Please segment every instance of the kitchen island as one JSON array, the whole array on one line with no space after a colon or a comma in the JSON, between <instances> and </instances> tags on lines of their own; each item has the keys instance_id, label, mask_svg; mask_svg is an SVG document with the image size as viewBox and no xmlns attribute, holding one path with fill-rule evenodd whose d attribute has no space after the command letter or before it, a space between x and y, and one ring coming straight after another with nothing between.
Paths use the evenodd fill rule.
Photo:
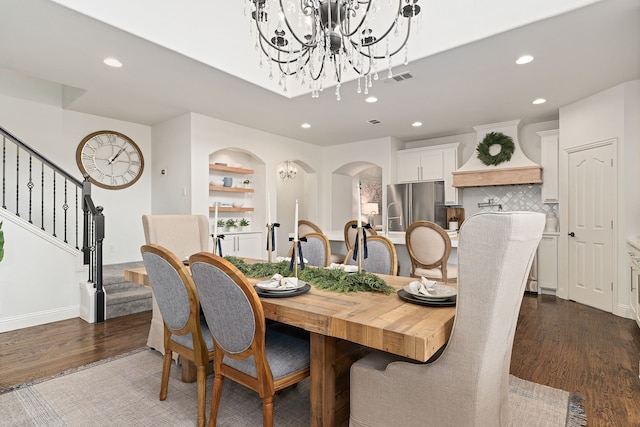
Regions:
<instances>
[{"instance_id":1,"label":"kitchen island","mask_svg":"<svg viewBox=\"0 0 640 427\"><path fill-rule=\"evenodd\" d=\"M398 275L403 276L409 276L411 263L406 245L404 232L391 232L387 233L377 233L380 235L388 238L394 244L398 259ZM347 251L344 241L344 230L331 230L324 233L330 241L331 245L331 253L336 254L342 254L346 256ZM450 264L457 264L457 256L458 238L456 237L451 238L452 250L448 262Z\"/></svg>"}]
</instances>

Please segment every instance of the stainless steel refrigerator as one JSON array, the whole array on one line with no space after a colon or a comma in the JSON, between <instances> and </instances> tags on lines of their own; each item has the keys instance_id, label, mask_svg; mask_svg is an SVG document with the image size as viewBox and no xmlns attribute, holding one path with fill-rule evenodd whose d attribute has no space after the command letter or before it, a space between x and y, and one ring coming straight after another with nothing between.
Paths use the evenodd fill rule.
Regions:
<instances>
[{"instance_id":1,"label":"stainless steel refrigerator","mask_svg":"<svg viewBox=\"0 0 640 427\"><path fill-rule=\"evenodd\" d=\"M388 185L387 190L387 231L406 231L406 228L412 223L419 220L425 220L434 222L446 229L446 208L444 204L444 181L434 181L432 182L426 182Z\"/></svg>"}]
</instances>

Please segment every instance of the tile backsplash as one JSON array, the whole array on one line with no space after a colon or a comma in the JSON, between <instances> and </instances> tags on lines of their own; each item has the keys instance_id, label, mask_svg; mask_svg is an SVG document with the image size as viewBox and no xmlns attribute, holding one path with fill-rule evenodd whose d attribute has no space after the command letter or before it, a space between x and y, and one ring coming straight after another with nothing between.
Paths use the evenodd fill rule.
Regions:
<instances>
[{"instance_id":1,"label":"tile backsplash","mask_svg":"<svg viewBox=\"0 0 640 427\"><path fill-rule=\"evenodd\" d=\"M541 186L538 184L530 184L528 185L492 186L482 187L468 187L463 189L462 199L466 217L478 212L493 210L498 211L501 205L502 211L529 211L545 213L555 210L557 215L558 204L542 204L541 193ZM494 207L479 207L478 204L487 204L491 198L493 201Z\"/></svg>"}]
</instances>

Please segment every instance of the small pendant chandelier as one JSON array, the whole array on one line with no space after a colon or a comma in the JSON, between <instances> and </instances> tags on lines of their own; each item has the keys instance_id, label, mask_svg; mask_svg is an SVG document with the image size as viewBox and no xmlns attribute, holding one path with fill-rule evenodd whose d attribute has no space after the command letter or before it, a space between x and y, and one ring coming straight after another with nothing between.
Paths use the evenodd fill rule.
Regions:
<instances>
[{"instance_id":1,"label":"small pendant chandelier","mask_svg":"<svg viewBox=\"0 0 640 427\"><path fill-rule=\"evenodd\" d=\"M260 53L260 67L265 56L269 64L269 77L273 79L273 67L277 68L279 83L287 93L287 77L294 76L304 87L307 83L313 97L317 98L323 89L323 83L328 73L332 74L336 83L336 98L340 101L340 89L343 71L353 70L358 76L358 93L362 92L361 79L364 79L364 94L372 85L372 80L377 80L379 63L388 68L388 78L392 77L391 57L404 50L404 65L408 64L408 41L412 23L421 10L417 0L246 0L252 7L251 15L257 30L255 47ZM379 12L384 8L386 16Z\"/></svg>"},{"instance_id":2,"label":"small pendant chandelier","mask_svg":"<svg viewBox=\"0 0 640 427\"><path fill-rule=\"evenodd\" d=\"M284 164L279 166L278 171L279 175L282 180L291 179L292 181L295 177L297 173L297 169L292 163L290 160L286 160Z\"/></svg>"}]
</instances>

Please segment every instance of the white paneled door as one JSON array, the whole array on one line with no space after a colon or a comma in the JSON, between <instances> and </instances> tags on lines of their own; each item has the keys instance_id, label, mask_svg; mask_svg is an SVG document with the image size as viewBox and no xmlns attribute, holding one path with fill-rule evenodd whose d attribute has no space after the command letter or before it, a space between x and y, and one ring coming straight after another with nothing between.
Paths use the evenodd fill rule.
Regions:
<instances>
[{"instance_id":1,"label":"white paneled door","mask_svg":"<svg viewBox=\"0 0 640 427\"><path fill-rule=\"evenodd\" d=\"M613 278L613 231L614 207L616 190L613 140L573 150L569 153L569 203L568 210L569 288L569 296L571 300L609 312L612 312Z\"/></svg>"}]
</instances>

